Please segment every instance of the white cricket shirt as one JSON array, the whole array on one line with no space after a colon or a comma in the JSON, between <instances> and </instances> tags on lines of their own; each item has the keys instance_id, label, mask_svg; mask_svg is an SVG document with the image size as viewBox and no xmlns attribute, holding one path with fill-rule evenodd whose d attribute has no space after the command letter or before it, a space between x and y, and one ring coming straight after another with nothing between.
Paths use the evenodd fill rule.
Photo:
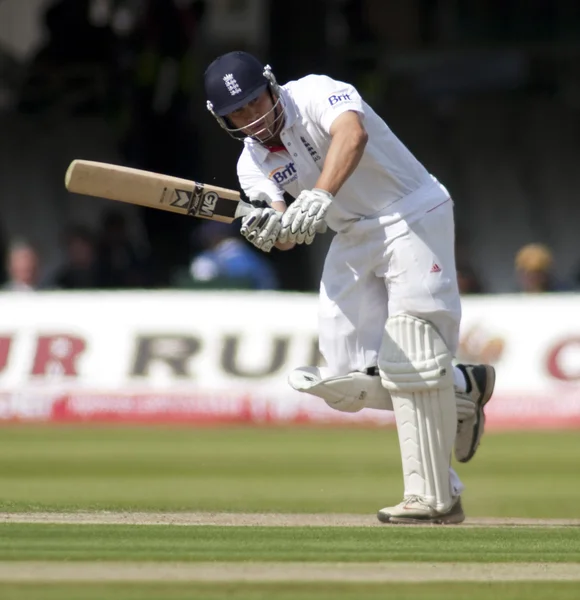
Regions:
<instances>
[{"instance_id":1,"label":"white cricket shirt","mask_svg":"<svg viewBox=\"0 0 580 600\"><path fill-rule=\"evenodd\" d=\"M271 151L255 140L246 137L237 168L241 188L249 195L254 191L264 191L274 200L283 201L283 191L296 198L301 191L315 187L331 142L330 129L334 119L346 111L355 111L361 114L368 136L368 142L359 165L336 195L326 216L327 226L336 231L344 231L354 222L374 216L391 216L396 220L425 207L435 206L448 196L446 192L394 134L386 124L362 98L352 85L321 75L309 75L281 86L286 118L280 137L286 150Z\"/></svg>"}]
</instances>

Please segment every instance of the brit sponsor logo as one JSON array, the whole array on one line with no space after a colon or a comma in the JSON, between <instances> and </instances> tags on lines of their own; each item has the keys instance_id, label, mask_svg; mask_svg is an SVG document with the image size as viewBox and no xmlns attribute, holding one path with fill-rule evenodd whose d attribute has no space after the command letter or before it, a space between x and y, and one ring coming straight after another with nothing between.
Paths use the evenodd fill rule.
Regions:
<instances>
[{"instance_id":1,"label":"brit sponsor logo","mask_svg":"<svg viewBox=\"0 0 580 600\"><path fill-rule=\"evenodd\" d=\"M291 162L281 167L279 167L270 172L268 177L276 183L280 185L285 185L294 181L298 178L297 171L294 162Z\"/></svg>"},{"instance_id":2,"label":"brit sponsor logo","mask_svg":"<svg viewBox=\"0 0 580 600\"><path fill-rule=\"evenodd\" d=\"M328 99L329 102L331 106L333 106L341 102L348 101L352 100L351 99L349 95L349 94L344 93L344 94L331 95Z\"/></svg>"}]
</instances>

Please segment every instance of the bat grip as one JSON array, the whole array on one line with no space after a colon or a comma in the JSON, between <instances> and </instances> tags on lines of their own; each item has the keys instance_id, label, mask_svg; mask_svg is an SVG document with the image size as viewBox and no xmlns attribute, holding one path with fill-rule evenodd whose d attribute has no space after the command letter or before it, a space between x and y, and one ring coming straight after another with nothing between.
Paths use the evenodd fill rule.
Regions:
<instances>
[{"instance_id":1,"label":"bat grip","mask_svg":"<svg viewBox=\"0 0 580 600\"><path fill-rule=\"evenodd\" d=\"M238 204L235 215L235 219L246 216L253 210L256 208L267 208L268 204L264 201L260 201L252 203L244 202L246 201L241 200Z\"/></svg>"}]
</instances>

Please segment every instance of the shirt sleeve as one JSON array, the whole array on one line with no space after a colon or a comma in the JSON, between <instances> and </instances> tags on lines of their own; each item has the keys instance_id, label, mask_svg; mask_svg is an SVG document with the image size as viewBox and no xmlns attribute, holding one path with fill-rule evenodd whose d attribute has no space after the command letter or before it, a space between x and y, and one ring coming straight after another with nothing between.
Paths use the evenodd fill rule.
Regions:
<instances>
[{"instance_id":1,"label":"shirt sleeve","mask_svg":"<svg viewBox=\"0 0 580 600\"><path fill-rule=\"evenodd\" d=\"M237 163L237 173L241 189L242 189L248 197L253 192L265 192L272 201L285 202L283 191L278 185L267 177L262 171L246 147L244 149Z\"/></svg>"},{"instance_id":2,"label":"shirt sleeve","mask_svg":"<svg viewBox=\"0 0 580 600\"><path fill-rule=\"evenodd\" d=\"M364 107L362 98L353 85L335 80L329 77L320 75L322 76L314 76L315 80L309 88L308 103L307 110L311 119L315 122L319 124L326 133L330 133L331 126L335 119L346 111L355 111L364 117Z\"/></svg>"}]
</instances>

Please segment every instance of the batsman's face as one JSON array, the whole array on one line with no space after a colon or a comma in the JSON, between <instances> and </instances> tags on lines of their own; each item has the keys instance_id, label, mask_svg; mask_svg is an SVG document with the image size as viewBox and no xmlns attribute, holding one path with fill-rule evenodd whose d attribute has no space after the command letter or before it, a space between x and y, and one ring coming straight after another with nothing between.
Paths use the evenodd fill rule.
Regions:
<instances>
[{"instance_id":1,"label":"batsman's face","mask_svg":"<svg viewBox=\"0 0 580 600\"><path fill-rule=\"evenodd\" d=\"M235 128L241 130L245 135L259 139L261 141L266 141L275 135L279 127L280 115L277 114L279 109L275 109L273 101L269 91L265 90L262 94L244 106L229 114L228 118Z\"/></svg>"}]
</instances>

